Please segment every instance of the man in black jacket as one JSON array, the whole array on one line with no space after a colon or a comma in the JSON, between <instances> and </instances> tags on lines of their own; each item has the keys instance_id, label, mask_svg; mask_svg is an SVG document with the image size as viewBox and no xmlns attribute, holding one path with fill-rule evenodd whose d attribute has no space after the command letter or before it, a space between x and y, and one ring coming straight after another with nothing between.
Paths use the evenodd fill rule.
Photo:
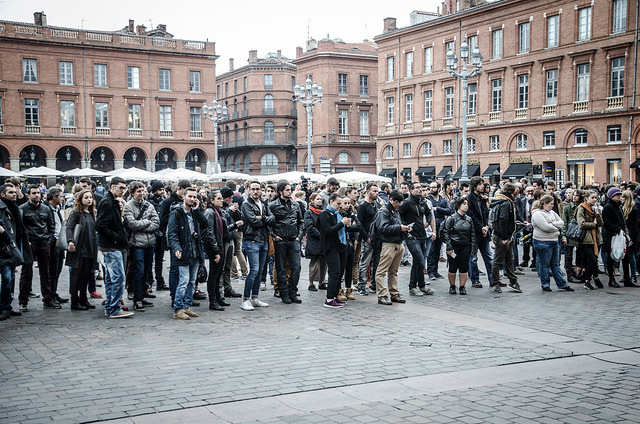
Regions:
<instances>
[{"instance_id":1,"label":"man in black jacket","mask_svg":"<svg viewBox=\"0 0 640 424\"><path fill-rule=\"evenodd\" d=\"M488 218L489 212L486 201L482 195L484 192L484 181L482 177L476 176L471 178L470 183L470 193L467 197L469 207L466 214L473 220L476 239L476 243L484 262L488 278L490 279L492 265L492 261L490 243L490 236L488 224ZM472 251L469 260L469 272L473 287L478 288L482 288L477 260L477 251Z\"/></svg>"},{"instance_id":2,"label":"man in black jacket","mask_svg":"<svg viewBox=\"0 0 640 424\"><path fill-rule=\"evenodd\" d=\"M499 280L501 271L504 262L505 273L509 281L508 287L514 291L520 293L522 292L518 283L516 274L514 272L513 235L516 231L516 212L513 197L516 188L514 184L510 183L506 183L501 191L491 203L491 208L497 208L494 213L495 219L492 223L493 225L493 235L492 239L495 246L494 256L491 271L491 283L492 291L496 293L502 293Z\"/></svg>"},{"instance_id":3,"label":"man in black jacket","mask_svg":"<svg viewBox=\"0 0 640 424\"><path fill-rule=\"evenodd\" d=\"M358 295L369 295L366 288L367 278L367 274L371 266L371 275L372 289L375 290L375 275L380 256L380 247L372 246L369 234L367 239L361 239L361 246L362 244L360 260L358 266ZM357 213L357 218L366 232L368 232L371 224L374 220L379 208L378 195L379 189L376 183L369 183L366 187L366 192L365 197L359 205Z\"/></svg>"},{"instance_id":4,"label":"man in black jacket","mask_svg":"<svg viewBox=\"0 0 640 424\"><path fill-rule=\"evenodd\" d=\"M445 278L438 272L439 259L442 247L442 241L439 236L441 225L447 217L453 214L454 212L450 205L449 200L445 195L448 195L447 191L451 185L449 184L445 190L441 193L439 183L434 181L430 183L430 193L426 200L431 203L433 212L435 216L436 225L435 232L436 237L433 241L428 256L427 265L429 278L432 280Z\"/></svg>"},{"instance_id":5,"label":"man in black jacket","mask_svg":"<svg viewBox=\"0 0 640 424\"><path fill-rule=\"evenodd\" d=\"M156 290L160 291L169 289L162 274L164 254L165 253L166 239L161 231L158 229L156 233L156 242L154 246L154 267L149 267L148 273L146 277L146 281L149 293L151 293L155 273ZM160 218L161 207L164 200L165 186L159 181L152 181L150 188L150 193L147 199L149 202L155 209Z\"/></svg>"},{"instance_id":6,"label":"man in black jacket","mask_svg":"<svg viewBox=\"0 0 640 424\"><path fill-rule=\"evenodd\" d=\"M412 225L413 230L405 243L412 257L412 265L409 284L409 293L414 296L431 295L435 292L432 288L426 287L424 274L426 259L431 241L435 239L435 235L427 238L426 231L426 227L430 225L435 226L435 219L424 199L422 199L422 186L420 182L412 182L410 188L410 193L398 209L403 224L408 225Z\"/></svg>"},{"instance_id":7,"label":"man in black jacket","mask_svg":"<svg viewBox=\"0 0 640 424\"><path fill-rule=\"evenodd\" d=\"M397 190L392 190L389 195L389 202L381 208L375 219L375 226L382 242L380 259L376 273L376 292L379 304L390 305L394 302L404 303L407 301L401 297L398 288L398 270L404 250L402 243L406 233L411 231L411 227L406 225L402 224L400 216L397 210L405 199L401 192ZM385 284L385 277L388 273L388 290ZM392 298L389 302L389 294Z\"/></svg>"},{"instance_id":8,"label":"man in black jacket","mask_svg":"<svg viewBox=\"0 0 640 424\"><path fill-rule=\"evenodd\" d=\"M287 304L303 302L296 295L301 266L300 241L303 236L303 220L301 210L297 203L291 199L291 185L285 180L280 180L277 185L276 189L278 196L275 200L269 203L269 208L275 220L274 224L271 228L271 234L274 239L276 272L279 292L283 303ZM288 261L290 272L288 280L285 267Z\"/></svg>"},{"instance_id":9,"label":"man in black jacket","mask_svg":"<svg viewBox=\"0 0 640 424\"><path fill-rule=\"evenodd\" d=\"M236 235L235 235L237 228L241 227L244 222L240 219L236 220L234 212L231 207L234 191L229 187L226 186L220 189L220 193L223 199L223 204L222 208L224 221L228 231L223 234L227 237L223 239L223 255L224 261L221 278L224 289L224 297L238 298L242 296L234 290L231 284L231 270L235 253ZM237 204L233 208L237 208Z\"/></svg>"},{"instance_id":10,"label":"man in black jacket","mask_svg":"<svg viewBox=\"0 0 640 424\"><path fill-rule=\"evenodd\" d=\"M125 276L124 264L128 245L128 237L124 226L123 215L124 201L122 197L127 189L125 180L116 176L110 180L110 189L97 207L96 230L98 234L98 247L103 253L106 272L104 283L105 287L105 315L112 319L126 318L132 316L133 312L123 311L120 302L124 292Z\"/></svg>"},{"instance_id":11,"label":"man in black jacket","mask_svg":"<svg viewBox=\"0 0 640 424\"><path fill-rule=\"evenodd\" d=\"M46 195L47 199L47 205L50 209L55 223L54 239L51 244L50 251L50 266L49 273L50 277L52 294L58 303L66 303L70 299L60 297L57 292L59 277L64 265L65 254L65 250L56 247L59 234L64 220L61 211L62 195L62 191L59 187L55 186L49 188Z\"/></svg>"},{"instance_id":12,"label":"man in black jacket","mask_svg":"<svg viewBox=\"0 0 640 424\"><path fill-rule=\"evenodd\" d=\"M27 191L28 202L20 206L23 221L29 237L31 251L38 264L44 308L57 309L61 308L52 291L49 271L50 265L50 249L55 236L55 224L52 212L49 207L41 202L42 194L37 184L30 184ZM32 286L33 272L33 262L23 264L21 271L19 301L21 311L26 312Z\"/></svg>"}]
</instances>

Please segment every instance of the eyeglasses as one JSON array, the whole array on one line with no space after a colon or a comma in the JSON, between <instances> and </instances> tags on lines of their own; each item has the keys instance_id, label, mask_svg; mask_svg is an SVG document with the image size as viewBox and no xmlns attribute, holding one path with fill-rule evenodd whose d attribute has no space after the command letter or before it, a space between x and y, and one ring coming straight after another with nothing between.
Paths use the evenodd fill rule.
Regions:
<instances>
[{"instance_id":1,"label":"eyeglasses","mask_svg":"<svg viewBox=\"0 0 640 424\"><path fill-rule=\"evenodd\" d=\"M116 186L118 189L122 190L126 190L127 188L127 186L123 186L120 185Z\"/></svg>"}]
</instances>

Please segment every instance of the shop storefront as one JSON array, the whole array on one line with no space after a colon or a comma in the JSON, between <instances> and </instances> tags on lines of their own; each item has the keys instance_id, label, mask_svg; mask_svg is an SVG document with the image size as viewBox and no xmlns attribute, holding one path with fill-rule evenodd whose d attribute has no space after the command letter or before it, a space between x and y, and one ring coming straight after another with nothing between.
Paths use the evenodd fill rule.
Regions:
<instances>
[{"instance_id":1,"label":"shop storefront","mask_svg":"<svg viewBox=\"0 0 640 424\"><path fill-rule=\"evenodd\" d=\"M575 183L577 187L588 185L592 185L594 182L594 159L591 157L587 157L584 155L569 155L567 160L568 176L568 180Z\"/></svg>"}]
</instances>

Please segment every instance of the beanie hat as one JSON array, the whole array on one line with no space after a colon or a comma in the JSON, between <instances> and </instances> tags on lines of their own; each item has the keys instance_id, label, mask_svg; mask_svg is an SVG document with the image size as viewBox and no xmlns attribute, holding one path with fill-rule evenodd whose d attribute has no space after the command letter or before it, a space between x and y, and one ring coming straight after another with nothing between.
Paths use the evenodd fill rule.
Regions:
<instances>
[{"instance_id":1,"label":"beanie hat","mask_svg":"<svg viewBox=\"0 0 640 424\"><path fill-rule=\"evenodd\" d=\"M232 189L228 187L222 187L220 190L220 194L221 194L223 199L225 198L232 197L234 193Z\"/></svg>"},{"instance_id":2,"label":"beanie hat","mask_svg":"<svg viewBox=\"0 0 640 424\"><path fill-rule=\"evenodd\" d=\"M610 199L612 199L615 195L622 194L621 190L620 189L616 187L611 187L607 192L607 197Z\"/></svg>"},{"instance_id":3,"label":"beanie hat","mask_svg":"<svg viewBox=\"0 0 640 424\"><path fill-rule=\"evenodd\" d=\"M153 181L151 185L151 193L155 193L157 190L164 189L164 186L162 182L158 181Z\"/></svg>"}]
</instances>

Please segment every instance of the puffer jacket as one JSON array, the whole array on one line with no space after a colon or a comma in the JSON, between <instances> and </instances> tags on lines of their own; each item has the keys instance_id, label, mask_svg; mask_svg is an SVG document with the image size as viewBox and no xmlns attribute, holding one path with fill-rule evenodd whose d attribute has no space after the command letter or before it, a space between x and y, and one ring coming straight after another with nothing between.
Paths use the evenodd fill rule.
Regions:
<instances>
[{"instance_id":1,"label":"puffer jacket","mask_svg":"<svg viewBox=\"0 0 640 424\"><path fill-rule=\"evenodd\" d=\"M375 224L376 230L380 236L380 240L384 243L394 243L399 244L403 242L405 233L401 231L402 222L399 213L388 203L383 206L378 212L375 219Z\"/></svg>"},{"instance_id":2,"label":"puffer jacket","mask_svg":"<svg viewBox=\"0 0 640 424\"><path fill-rule=\"evenodd\" d=\"M124 205L124 217L125 223L131 231L131 236L129 240L129 246L135 248L151 248L155 246L157 233L160 225L158 214L153 204L145 200L138 202L132 199ZM137 220L143 207L146 209L143 214L141 219Z\"/></svg>"},{"instance_id":3,"label":"puffer jacket","mask_svg":"<svg viewBox=\"0 0 640 424\"><path fill-rule=\"evenodd\" d=\"M293 241L297 238L302 241L303 234L303 219L301 210L297 202L292 200L284 201L280 197L269 203L269 208L275 220L274 224L271 228L271 235L274 237L278 236L285 241Z\"/></svg>"},{"instance_id":4,"label":"puffer jacket","mask_svg":"<svg viewBox=\"0 0 640 424\"><path fill-rule=\"evenodd\" d=\"M259 207L252 198L249 198L243 202L241 209L244 220L243 235L244 233L244 240L253 241L261 243L268 243L269 237L269 227L275 224L275 219L268 206L262 201L262 213ZM261 220L256 219L256 216L262 216Z\"/></svg>"},{"instance_id":5,"label":"puffer jacket","mask_svg":"<svg viewBox=\"0 0 640 424\"><path fill-rule=\"evenodd\" d=\"M471 253L476 252L477 250L476 234L472 218L467 215L461 215L457 212L456 212L444 221L441 233L443 237L443 243L445 243L447 252L454 249L453 245L464 245L471 244Z\"/></svg>"}]
</instances>

